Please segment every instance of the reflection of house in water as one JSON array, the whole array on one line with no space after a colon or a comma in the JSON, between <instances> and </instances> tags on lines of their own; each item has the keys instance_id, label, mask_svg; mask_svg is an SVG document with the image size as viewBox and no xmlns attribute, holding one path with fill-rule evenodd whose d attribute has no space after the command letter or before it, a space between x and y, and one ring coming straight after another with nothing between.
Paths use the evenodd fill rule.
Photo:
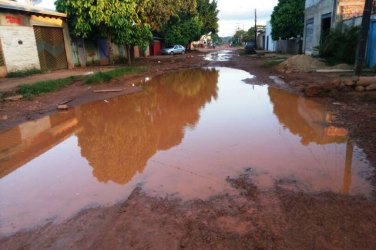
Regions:
<instances>
[{"instance_id":1,"label":"reflection of house in water","mask_svg":"<svg viewBox=\"0 0 376 250\"><path fill-rule=\"evenodd\" d=\"M47 151L54 146L58 144L77 131L77 126L78 122L76 118L73 109L72 111L45 117L38 120L24 123L14 128L0 134L0 178L12 172L26 163Z\"/></svg>"},{"instance_id":2,"label":"reflection of house in water","mask_svg":"<svg viewBox=\"0 0 376 250\"><path fill-rule=\"evenodd\" d=\"M333 116L317 103L313 101L279 89L273 88L268 88L269 95L274 107L273 109L275 114L279 120L292 134L297 135L301 138L301 142L304 146L310 143L315 143L321 145L336 143L347 143L344 180L342 189L343 193L349 193L351 182L351 169L353 150L353 144L347 139L348 132L346 129L337 127L330 125Z\"/></svg>"},{"instance_id":3,"label":"reflection of house in water","mask_svg":"<svg viewBox=\"0 0 376 250\"><path fill-rule=\"evenodd\" d=\"M269 93L270 99L274 106L274 112L280 121L292 134L297 135L301 138L301 143L305 145L313 142L322 145L332 143L343 143L347 141L347 129L339 128L330 125L333 116L328 112L325 112L319 104L311 100L306 99L287 92L285 91L273 88L269 88Z\"/></svg>"},{"instance_id":4,"label":"reflection of house in water","mask_svg":"<svg viewBox=\"0 0 376 250\"><path fill-rule=\"evenodd\" d=\"M77 116L79 120L79 125L84 129L77 135L82 156L88 160L93 169L93 174L99 181L104 182L112 181L121 184L128 183L136 173L143 171L149 158L160 150L166 150L181 143L184 136L184 127L193 126L198 122L200 109L208 102L217 95L217 86L218 72L214 70L208 70L198 69L178 72L157 77L151 81L144 91L133 95L115 98L108 103L99 102L83 106L77 110Z\"/></svg>"}]
</instances>

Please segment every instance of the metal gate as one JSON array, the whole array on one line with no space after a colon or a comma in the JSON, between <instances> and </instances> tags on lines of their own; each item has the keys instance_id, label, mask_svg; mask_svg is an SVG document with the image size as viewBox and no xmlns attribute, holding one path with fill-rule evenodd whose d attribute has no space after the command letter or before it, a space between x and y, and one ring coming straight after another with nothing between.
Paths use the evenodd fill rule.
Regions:
<instances>
[{"instance_id":1,"label":"metal gate","mask_svg":"<svg viewBox=\"0 0 376 250\"><path fill-rule=\"evenodd\" d=\"M42 71L43 70L50 70L63 69L68 67L67 62L65 47L64 41L63 30L60 28L34 26L34 32L35 34L39 58Z\"/></svg>"},{"instance_id":2,"label":"metal gate","mask_svg":"<svg viewBox=\"0 0 376 250\"><path fill-rule=\"evenodd\" d=\"M374 20L373 22L372 20L371 26L368 45L369 46L368 51L368 59L369 67L376 67L376 20Z\"/></svg>"}]
</instances>

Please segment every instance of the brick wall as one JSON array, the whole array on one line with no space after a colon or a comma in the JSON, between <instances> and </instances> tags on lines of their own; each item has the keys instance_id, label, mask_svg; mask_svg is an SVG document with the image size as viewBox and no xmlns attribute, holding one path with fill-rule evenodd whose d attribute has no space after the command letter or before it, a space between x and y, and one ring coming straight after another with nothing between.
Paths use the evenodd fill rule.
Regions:
<instances>
[{"instance_id":1,"label":"brick wall","mask_svg":"<svg viewBox=\"0 0 376 250\"><path fill-rule=\"evenodd\" d=\"M32 27L16 26L0 26L0 39L6 66L8 72L13 72L23 70L34 69L40 69L40 65L38 55L36 42L34 32Z\"/></svg>"}]
</instances>

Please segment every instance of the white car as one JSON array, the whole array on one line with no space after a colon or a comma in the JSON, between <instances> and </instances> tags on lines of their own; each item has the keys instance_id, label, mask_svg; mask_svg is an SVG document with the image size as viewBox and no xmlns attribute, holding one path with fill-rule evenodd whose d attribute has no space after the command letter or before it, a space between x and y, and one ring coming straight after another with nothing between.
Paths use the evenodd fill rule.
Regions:
<instances>
[{"instance_id":1,"label":"white car","mask_svg":"<svg viewBox=\"0 0 376 250\"><path fill-rule=\"evenodd\" d=\"M185 53L185 48L181 45L173 45L173 46L166 48L162 49L161 52L162 54L166 55L183 54Z\"/></svg>"}]
</instances>

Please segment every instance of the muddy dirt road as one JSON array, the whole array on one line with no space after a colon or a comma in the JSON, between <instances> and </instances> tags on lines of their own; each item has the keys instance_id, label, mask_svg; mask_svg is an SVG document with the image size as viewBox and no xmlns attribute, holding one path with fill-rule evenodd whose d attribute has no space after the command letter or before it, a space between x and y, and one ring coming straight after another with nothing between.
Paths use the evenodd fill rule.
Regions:
<instances>
[{"instance_id":1,"label":"muddy dirt road","mask_svg":"<svg viewBox=\"0 0 376 250\"><path fill-rule=\"evenodd\" d=\"M68 90L36 98L41 104L27 119L22 108L37 100L2 105L2 111L14 115L3 127L0 137L0 249L264 249L376 249L376 214L374 156L374 145L359 135L358 121L346 118L352 105L363 105L371 111L375 104L355 100L351 105L342 100L339 106L332 98L308 99L298 94L300 89L296 82L307 78L307 74L295 74L295 84L288 85L293 76L269 77L278 75L273 69L260 67L261 59L239 56L232 51L221 51L208 54L197 54L192 58L180 57L168 58L152 67L147 76L152 78L145 82L145 75L114 82L109 86L127 85L131 94L115 96L97 96L77 85L68 87L76 90L74 108L57 114L51 109L59 99L67 98ZM363 109L364 120L369 122L370 141L374 140L372 112L367 113ZM335 75L319 76L312 73L310 81L333 79ZM141 79L136 89L130 85L136 79Z\"/></svg>"}]
</instances>

